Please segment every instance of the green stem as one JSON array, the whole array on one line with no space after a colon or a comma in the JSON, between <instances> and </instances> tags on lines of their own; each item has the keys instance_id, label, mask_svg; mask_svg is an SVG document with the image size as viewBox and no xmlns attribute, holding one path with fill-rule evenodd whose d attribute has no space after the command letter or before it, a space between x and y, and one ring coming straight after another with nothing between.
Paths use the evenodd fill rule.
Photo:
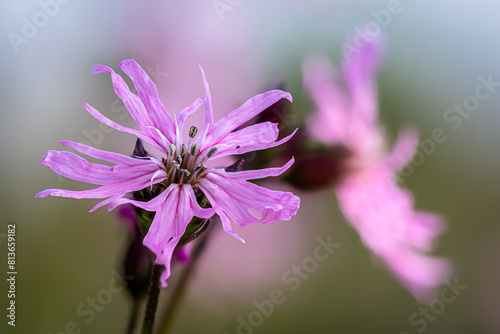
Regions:
<instances>
[{"instance_id":1,"label":"green stem","mask_svg":"<svg viewBox=\"0 0 500 334\"><path fill-rule=\"evenodd\" d=\"M148 299L146 307L142 330L141 334L153 334L153 328L159 296L160 290L160 278L163 267L162 265L154 264L153 266L151 280L148 293Z\"/></svg>"},{"instance_id":2,"label":"green stem","mask_svg":"<svg viewBox=\"0 0 500 334\"><path fill-rule=\"evenodd\" d=\"M181 301L186 292L190 278L202 253L205 248L214 224L212 224L198 241L193 249L191 257L191 262L188 267L184 269L175 290L173 290L162 318L162 321L158 333L167 334L171 331L174 322L175 316L178 312Z\"/></svg>"}]
</instances>

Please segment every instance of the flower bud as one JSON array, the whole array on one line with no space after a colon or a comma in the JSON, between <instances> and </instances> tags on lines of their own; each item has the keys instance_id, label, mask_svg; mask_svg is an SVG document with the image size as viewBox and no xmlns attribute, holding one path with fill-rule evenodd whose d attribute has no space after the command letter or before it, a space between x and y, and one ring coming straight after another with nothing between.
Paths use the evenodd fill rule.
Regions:
<instances>
[{"instance_id":1,"label":"flower bud","mask_svg":"<svg viewBox=\"0 0 500 334\"><path fill-rule=\"evenodd\" d=\"M132 157L142 158L145 157L149 157L149 153L144 148L142 140L138 138L136 141L135 147L133 153L132 152Z\"/></svg>"}]
</instances>

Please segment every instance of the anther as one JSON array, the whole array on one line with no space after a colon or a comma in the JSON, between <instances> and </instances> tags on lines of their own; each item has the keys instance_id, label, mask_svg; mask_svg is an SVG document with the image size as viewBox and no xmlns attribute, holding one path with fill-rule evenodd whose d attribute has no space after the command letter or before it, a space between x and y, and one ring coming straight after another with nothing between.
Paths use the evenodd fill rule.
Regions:
<instances>
[{"instance_id":1,"label":"anther","mask_svg":"<svg viewBox=\"0 0 500 334\"><path fill-rule=\"evenodd\" d=\"M191 126L189 130L189 136L190 138L194 138L196 135L198 131L198 128L195 126Z\"/></svg>"},{"instance_id":2,"label":"anther","mask_svg":"<svg viewBox=\"0 0 500 334\"><path fill-rule=\"evenodd\" d=\"M207 158L209 158L215 154L218 150L218 148L214 146L215 147L213 147L209 150L207 154Z\"/></svg>"},{"instance_id":3,"label":"anther","mask_svg":"<svg viewBox=\"0 0 500 334\"><path fill-rule=\"evenodd\" d=\"M188 149L186 144L183 143L181 147L181 157L185 157L184 156L187 152Z\"/></svg>"},{"instance_id":4,"label":"anther","mask_svg":"<svg viewBox=\"0 0 500 334\"><path fill-rule=\"evenodd\" d=\"M191 177L188 182L193 183L191 182L196 182L197 178L199 177L200 173L204 173L203 172L206 167L203 164L199 163L193 167Z\"/></svg>"},{"instance_id":5,"label":"anther","mask_svg":"<svg viewBox=\"0 0 500 334\"><path fill-rule=\"evenodd\" d=\"M180 169L178 172L179 184L182 184L185 178L189 176L190 174L190 172L188 170L184 169Z\"/></svg>"},{"instance_id":6,"label":"anther","mask_svg":"<svg viewBox=\"0 0 500 334\"><path fill-rule=\"evenodd\" d=\"M176 146L174 144L170 144L169 147L170 154L171 156L175 155L176 150Z\"/></svg>"},{"instance_id":7,"label":"anther","mask_svg":"<svg viewBox=\"0 0 500 334\"><path fill-rule=\"evenodd\" d=\"M200 164L196 164L193 168L192 172L194 173L192 174L196 174L200 169L206 168L205 167L203 164L199 163Z\"/></svg>"},{"instance_id":8,"label":"anther","mask_svg":"<svg viewBox=\"0 0 500 334\"><path fill-rule=\"evenodd\" d=\"M191 147L190 153L192 156L196 156L197 155L199 150L199 146L197 144L193 144Z\"/></svg>"},{"instance_id":9,"label":"anther","mask_svg":"<svg viewBox=\"0 0 500 334\"><path fill-rule=\"evenodd\" d=\"M180 165L182 164L182 158L180 155L176 157L175 161Z\"/></svg>"}]
</instances>

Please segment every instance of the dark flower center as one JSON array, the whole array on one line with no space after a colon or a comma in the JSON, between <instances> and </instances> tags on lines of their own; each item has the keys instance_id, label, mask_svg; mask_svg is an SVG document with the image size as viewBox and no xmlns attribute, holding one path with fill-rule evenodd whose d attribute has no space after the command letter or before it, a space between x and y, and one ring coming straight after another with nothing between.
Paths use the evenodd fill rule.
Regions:
<instances>
[{"instance_id":1,"label":"dark flower center","mask_svg":"<svg viewBox=\"0 0 500 334\"><path fill-rule=\"evenodd\" d=\"M206 174L206 167L204 164L209 158L215 154L218 150L215 146L209 149L206 154L200 153L198 145L195 143L191 144L191 140L196 136L198 130L196 126L191 126L189 132L189 143L178 146L171 144L166 158L162 158L162 162L165 168L167 174L167 178L164 182L166 187L174 183L181 185L184 184L189 184L193 185L202 177Z\"/></svg>"}]
</instances>

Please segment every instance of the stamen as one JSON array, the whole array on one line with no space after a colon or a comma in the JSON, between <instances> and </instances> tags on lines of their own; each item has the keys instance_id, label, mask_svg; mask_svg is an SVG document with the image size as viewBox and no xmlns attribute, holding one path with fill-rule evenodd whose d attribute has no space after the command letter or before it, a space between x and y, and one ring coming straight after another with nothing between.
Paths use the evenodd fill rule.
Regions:
<instances>
[{"instance_id":1,"label":"stamen","mask_svg":"<svg viewBox=\"0 0 500 334\"><path fill-rule=\"evenodd\" d=\"M195 126L191 126L189 130L189 136L190 138L194 138L196 135L198 131L198 128Z\"/></svg>"},{"instance_id":2,"label":"stamen","mask_svg":"<svg viewBox=\"0 0 500 334\"><path fill-rule=\"evenodd\" d=\"M214 147L211 148L208 152L206 156L208 157L206 158L209 158L215 154L218 150L218 148L214 146Z\"/></svg>"},{"instance_id":3,"label":"stamen","mask_svg":"<svg viewBox=\"0 0 500 334\"><path fill-rule=\"evenodd\" d=\"M197 179L201 173L205 170L205 168L207 167L200 163L199 163L195 165L192 171L192 173L191 178L187 181L190 183L196 182Z\"/></svg>"},{"instance_id":4,"label":"stamen","mask_svg":"<svg viewBox=\"0 0 500 334\"><path fill-rule=\"evenodd\" d=\"M183 161L181 156L180 155L176 157L175 162L176 162L180 165L179 166L182 164L182 160Z\"/></svg>"},{"instance_id":5,"label":"stamen","mask_svg":"<svg viewBox=\"0 0 500 334\"><path fill-rule=\"evenodd\" d=\"M177 174L176 171L180 169L180 165L176 162L178 161L173 161L171 166L167 173L167 179L169 179L169 184L175 182L175 178ZM167 185L168 187L168 184Z\"/></svg>"},{"instance_id":6,"label":"stamen","mask_svg":"<svg viewBox=\"0 0 500 334\"><path fill-rule=\"evenodd\" d=\"M151 184L151 191L153 188L153 182L156 177L166 172L163 170L159 170L155 172L152 177L150 182Z\"/></svg>"},{"instance_id":7,"label":"stamen","mask_svg":"<svg viewBox=\"0 0 500 334\"><path fill-rule=\"evenodd\" d=\"M186 144L182 144L181 149L181 157L185 157L184 156L187 152L188 149Z\"/></svg>"},{"instance_id":8,"label":"stamen","mask_svg":"<svg viewBox=\"0 0 500 334\"><path fill-rule=\"evenodd\" d=\"M191 174L188 170L184 169L180 169L178 173L179 181L178 180L179 185L182 185L185 178L189 176Z\"/></svg>"},{"instance_id":9,"label":"stamen","mask_svg":"<svg viewBox=\"0 0 500 334\"><path fill-rule=\"evenodd\" d=\"M175 155L176 150L176 146L174 144L170 144L169 147L170 154L171 156Z\"/></svg>"},{"instance_id":10,"label":"stamen","mask_svg":"<svg viewBox=\"0 0 500 334\"><path fill-rule=\"evenodd\" d=\"M199 150L199 147L196 143L192 145L191 148L190 153L192 156L196 156L197 155Z\"/></svg>"},{"instance_id":11,"label":"stamen","mask_svg":"<svg viewBox=\"0 0 500 334\"><path fill-rule=\"evenodd\" d=\"M194 175L195 174L201 169L205 168L205 166L203 164L199 163L200 164L196 164L193 169L192 171Z\"/></svg>"}]
</instances>

